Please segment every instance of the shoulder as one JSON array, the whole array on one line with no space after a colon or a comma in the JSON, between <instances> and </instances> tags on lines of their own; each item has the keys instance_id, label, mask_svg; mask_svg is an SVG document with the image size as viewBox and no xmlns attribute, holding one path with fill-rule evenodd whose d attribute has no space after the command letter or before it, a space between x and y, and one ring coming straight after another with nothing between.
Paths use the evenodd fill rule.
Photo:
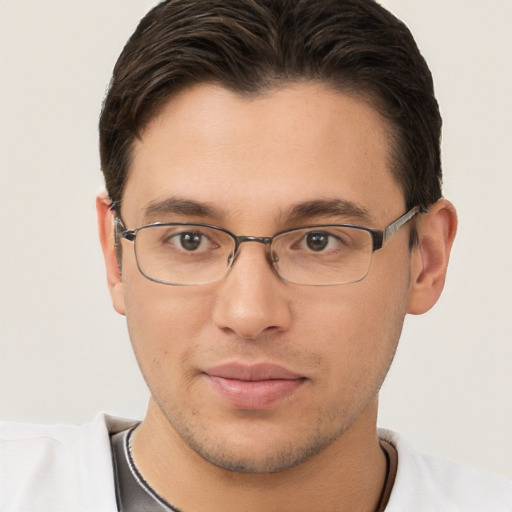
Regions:
<instances>
[{"instance_id":1,"label":"shoulder","mask_svg":"<svg viewBox=\"0 0 512 512\"><path fill-rule=\"evenodd\" d=\"M398 465L396 479L386 511L393 512L416 510L414 512L480 512L485 510L491 512L512 511L512 483L505 479L497 476L483 473L454 462L431 456L420 455L413 450L404 439L395 433L384 429L379 429L379 436L389 442L396 448L398 455Z\"/></svg>"},{"instance_id":2,"label":"shoulder","mask_svg":"<svg viewBox=\"0 0 512 512\"><path fill-rule=\"evenodd\" d=\"M95 510L116 510L111 453L109 435L134 423L133 421L123 420L100 414L92 422L82 426L60 425L32 425L16 423L0 423L0 511L33 510L36 503L38 511L46 510L54 512L68 510L84 511Z\"/></svg>"}]
</instances>

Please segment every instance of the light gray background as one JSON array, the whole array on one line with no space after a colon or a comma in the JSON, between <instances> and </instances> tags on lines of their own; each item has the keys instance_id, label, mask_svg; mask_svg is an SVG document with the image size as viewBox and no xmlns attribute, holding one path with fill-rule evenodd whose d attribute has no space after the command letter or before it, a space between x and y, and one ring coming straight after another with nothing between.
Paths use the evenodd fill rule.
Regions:
<instances>
[{"instance_id":1,"label":"light gray background","mask_svg":"<svg viewBox=\"0 0 512 512\"><path fill-rule=\"evenodd\" d=\"M148 394L132 356L124 322L111 308L96 231L94 196L102 183L97 154L97 117L113 64L125 41L152 1L131 0L0 0L0 318L0 418L34 422L87 422L99 409L130 417L142 417ZM457 205L461 223L444 295L433 311L422 317L408 317L396 360L382 392L379 424L402 432L417 449L455 459L484 470L512 477L512 244L511 240L512 202L512 0L388 0L383 3L408 23L431 67L444 119L443 147L446 196Z\"/></svg>"}]
</instances>

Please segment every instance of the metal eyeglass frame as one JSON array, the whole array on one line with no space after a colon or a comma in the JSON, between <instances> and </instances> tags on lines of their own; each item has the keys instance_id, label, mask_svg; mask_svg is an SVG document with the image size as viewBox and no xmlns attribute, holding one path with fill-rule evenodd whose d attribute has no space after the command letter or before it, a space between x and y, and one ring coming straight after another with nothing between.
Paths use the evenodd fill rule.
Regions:
<instances>
[{"instance_id":1,"label":"metal eyeglass frame","mask_svg":"<svg viewBox=\"0 0 512 512\"><path fill-rule=\"evenodd\" d=\"M208 284L220 281L225 277L234 264L236 260L240 245L245 242L254 242L263 244L270 247L274 239L279 236L288 233L308 228L314 229L325 227L347 227L362 230L367 232L371 235L372 241L372 253L382 248L387 240L418 213L428 213L428 209L420 206L416 206L412 208L381 230L377 230L358 225L348 224L327 224L303 226L292 228L275 233L273 236L269 237L248 236L244 235L239 236L225 229L218 226L207 224L183 222L169 223L162 223L158 222L144 225L132 230L126 228L120 216L116 211L116 204L112 203L110 209L115 212L115 239L119 236L131 242L135 242L137 234L140 230L153 226L185 226L189 225L213 229L224 233L231 237L235 244L233 255L227 266L225 274L220 278ZM144 273L139 265L139 271L148 279L155 282L168 285L188 285L185 283L172 283L156 279ZM365 275L360 280L343 283L333 283L333 285L350 284L364 279ZM310 284L306 283L305 286L328 286L328 284ZM285 281L288 281L281 276L276 268L279 277ZM197 285L203 283L190 283L189 285Z\"/></svg>"}]
</instances>

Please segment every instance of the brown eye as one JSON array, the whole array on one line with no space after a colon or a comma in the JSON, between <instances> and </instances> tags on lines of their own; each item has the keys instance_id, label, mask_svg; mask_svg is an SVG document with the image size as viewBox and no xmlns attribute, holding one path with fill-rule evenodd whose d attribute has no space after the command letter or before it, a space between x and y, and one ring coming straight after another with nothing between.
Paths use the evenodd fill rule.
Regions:
<instances>
[{"instance_id":1,"label":"brown eye","mask_svg":"<svg viewBox=\"0 0 512 512\"><path fill-rule=\"evenodd\" d=\"M179 242L182 248L188 251L194 251L200 248L203 239L203 235L196 233L181 233L179 236Z\"/></svg>"},{"instance_id":2,"label":"brown eye","mask_svg":"<svg viewBox=\"0 0 512 512\"><path fill-rule=\"evenodd\" d=\"M320 232L311 232L306 235L306 244L309 249L316 252L324 250L328 245L330 236L328 233Z\"/></svg>"}]
</instances>

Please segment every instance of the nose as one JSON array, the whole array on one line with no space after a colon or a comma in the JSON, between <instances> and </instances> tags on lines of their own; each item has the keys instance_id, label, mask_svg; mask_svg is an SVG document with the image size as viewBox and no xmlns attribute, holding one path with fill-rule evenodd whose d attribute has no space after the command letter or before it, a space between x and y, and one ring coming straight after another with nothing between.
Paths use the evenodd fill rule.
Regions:
<instances>
[{"instance_id":1,"label":"nose","mask_svg":"<svg viewBox=\"0 0 512 512\"><path fill-rule=\"evenodd\" d=\"M246 243L240 248L235 262L228 275L219 285L219 295L214 307L213 320L217 327L225 331L232 331L242 338L247 339L256 339L264 333L271 331L284 331L289 327L292 316L288 295L290 285L281 281L268 260L267 248L257 243Z\"/></svg>"}]
</instances>

